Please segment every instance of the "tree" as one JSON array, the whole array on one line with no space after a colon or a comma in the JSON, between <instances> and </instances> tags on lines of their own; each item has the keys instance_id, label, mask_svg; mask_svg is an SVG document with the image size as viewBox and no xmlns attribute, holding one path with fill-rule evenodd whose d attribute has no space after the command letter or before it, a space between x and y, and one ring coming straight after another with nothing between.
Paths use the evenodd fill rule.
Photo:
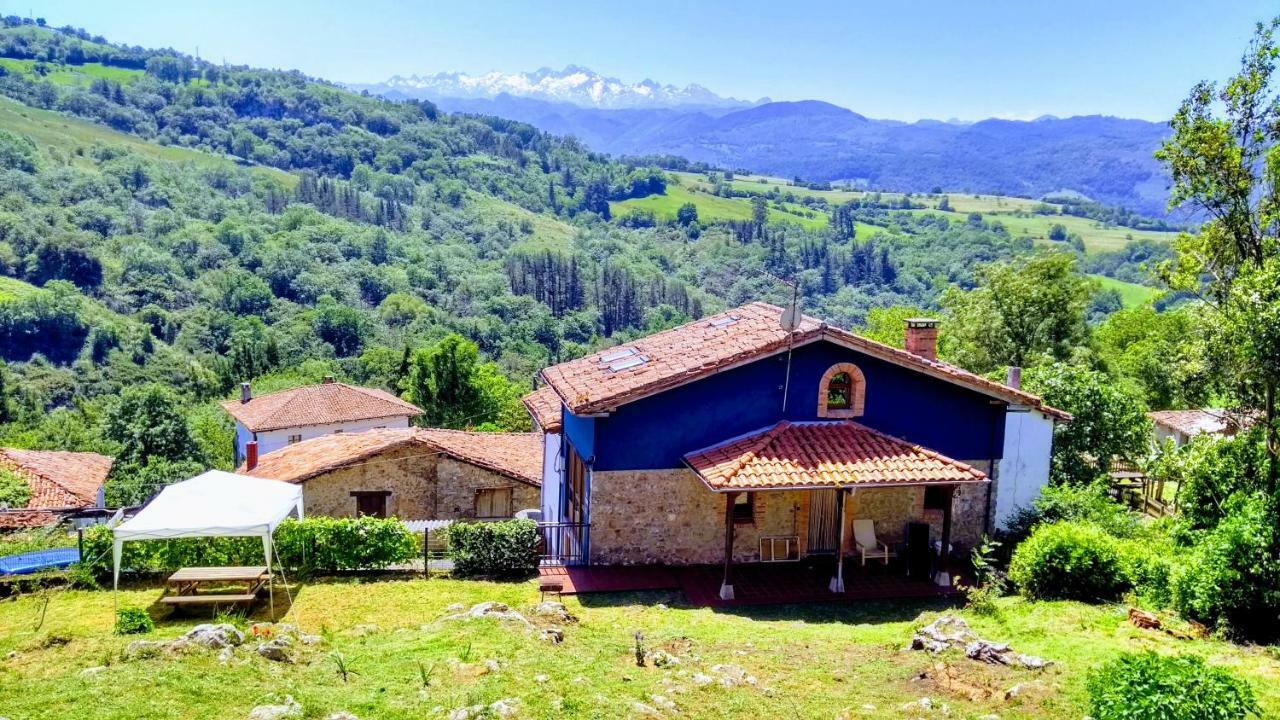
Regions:
<instances>
[{"instance_id":1,"label":"tree","mask_svg":"<svg viewBox=\"0 0 1280 720\"><path fill-rule=\"evenodd\" d=\"M414 356L409 373L407 395L409 400L423 409L424 413L419 420L424 426L435 427L462 428L479 424L487 420L484 393L476 379L479 358L477 345L453 333L431 347L420 351Z\"/></svg>"},{"instance_id":2,"label":"tree","mask_svg":"<svg viewBox=\"0 0 1280 720\"><path fill-rule=\"evenodd\" d=\"M198 448L187 425L177 394L163 386L153 383L125 389L119 399L110 409L105 420L105 434L107 438L122 445L116 456L118 462L144 465L154 458L172 461L199 460Z\"/></svg>"},{"instance_id":3,"label":"tree","mask_svg":"<svg viewBox=\"0 0 1280 720\"><path fill-rule=\"evenodd\" d=\"M678 209L676 215L677 222L681 225L686 227L698 223L698 215L697 206L691 202L687 202Z\"/></svg>"},{"instance_id":4,"label":"tree","mask_svg":"<svg viewBox=\"0 0 1280 720\"><path fill-rule=\"evenodd\" d=\"M1196 84L1171 121L1173 133L1157 153L1173 179L1170 207L1189 207L1210 218L1195 235L1182 234L1176 243L1177 259L1164 267L1165 278L1175 288L1199 294L1211 309L1208 338L1215 371L1233 387L1239 405L1262 410L1267 455L1269 494L1275 496L1280 475L1280 432L1277 428L1277 390L1280 385L1280 290L1275 289L1280 275L1280 90L1273 78L1280 47L1274 35L1280 27L1280 18L1259 25L1242 61L1241 70L1222 85L1207 81Z\"/></svg>"},{"instance_id":5,"label":"tree","mask_svg":"<svg viewBox=\"0 0 1280 720\"><path fill-rule=\"evenodd\" d=\"M1030 369L1022 376L1026 389L1041 396L1046 404L1072 413L1072 421L1055 425L1050 478L1055 482L1085 483L1107 472L1113 458L1135 459L1146 452L1150 429L1142 400L1116 384L1102 373L1066 363L1056 363Z\"/></svg>"},{"instance_id":6,"label":"tree","mask_svg":"<svg viewBox=\"0 0 1280 720\"><path fill-rule=\"evenodd\" d=\"M1086 313L1091 292L1090 282L1077 272L1075 257L1062 253L1046 253L1005 263L987 265L979 271L980 286L968 292L952 287L945 292L941 302L948 316L948 332L954 338L953 357L962 367L981 373L996 371L1003 366L1026 366L1053 360L1065 360L1088 336Z\"/></svg>"},{"instance_id":7,"label":"tree","mask_svg":"<svg viewBox=\"0 0 1280 720\"><path fill-rule=\"evenodd\" d=\"M1152 409L1199 407L1210 401L1214 386L1214 380L1207 368L1199 306L1189 304L1160 313L1149 305L1120 310L1111 314L1094 331L1095 348L1100 359L1108 372L1122 381L1131 384Z\"/></svg>"},{"instance_id":8,"label":"tree","mask_svg":"<svg viewBox=\"0 0 1280 720\"><path fill-rule=\"evenodd\" d=\"M354 308L337 303L333 298L326 296L319 304L313 324L313 328L319 338L331 345L337 357L349 357L359 352L362 346L367 329L367 321L363 313Z\"/></svg>"},{"instance_id":9,"label":"tree","mask_svg":"<svg viewBox=\"0 0 1280 720\"><path fill-rule=\"evenodd\" d=\"M1054 223L1051 227L1048 233L1048 239L1057 242L1065 242L1068 238L1068 232L1066 227L1059 223Z\"/></svg>"},{"instance_id":10,"label":"tree","mask_svg":"<svg viewBox=\"0 0 1280 720\"><path fill-rule=\"evenodd\" d=\"M0 359L0 423L5 423L10 422L13 418L7 384L7 365Z\"/></svg>"}]
</instances>

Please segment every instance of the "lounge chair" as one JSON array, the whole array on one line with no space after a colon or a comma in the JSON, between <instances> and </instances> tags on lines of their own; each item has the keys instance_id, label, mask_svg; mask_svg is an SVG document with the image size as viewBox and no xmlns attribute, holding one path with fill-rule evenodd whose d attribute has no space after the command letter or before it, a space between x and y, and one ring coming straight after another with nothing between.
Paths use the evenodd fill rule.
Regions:
<instances>
[{"instance_id":1,"label":"lounge chair","mask_svg":"<svg viewBox=\"0 0 1280 720\"><path fill-rule=\"evenodd\" d=\"M887 565L890 558L896 557L896 553L890 549L888 545L877 540L874 529L874 522L870 519L854 519L853 524L855 544L861 555L861 563L864 567L868 559L880 559Z\"/></svg>"}]
</instances>

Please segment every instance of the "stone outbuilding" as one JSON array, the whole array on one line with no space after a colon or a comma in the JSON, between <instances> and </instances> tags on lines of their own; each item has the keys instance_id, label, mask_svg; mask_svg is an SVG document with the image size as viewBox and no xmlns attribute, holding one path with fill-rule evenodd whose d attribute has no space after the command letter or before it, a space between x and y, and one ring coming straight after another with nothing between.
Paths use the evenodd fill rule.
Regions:
<instances>
[{"instance_id":1,"label":"stone outbuilding","mask_svg":"<svg viewBox=\"0 0 1280 720\"><path fill-rule=\"evenodd\" d=\"M542 439L539 433L485 433L423 428L391 428L316 437L262 455L254 467L241 466L239 473L302 484L306 514L339 517L366 515L412 520L509 518L521 510L538 508L542 473Z\"/></svg>"}]
</instances>

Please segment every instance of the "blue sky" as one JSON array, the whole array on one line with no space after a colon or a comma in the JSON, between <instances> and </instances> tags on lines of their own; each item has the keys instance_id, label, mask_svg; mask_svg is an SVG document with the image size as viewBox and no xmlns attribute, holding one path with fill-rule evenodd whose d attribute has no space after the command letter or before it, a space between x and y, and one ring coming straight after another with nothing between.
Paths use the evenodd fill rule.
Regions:
<instances>
[{"instance_id":1,"label":"blue sky","mask_svg":"<svg viewBox=\"0 0 1280 720\"><path fill-rule=\"evenodd\" d=\"M10 3L0 0L2 13L44 16L52 25L74 24L119 42L149 46L169 46L210 59L266 67L293 68L338 82L378 81L393 75L445 71L518 71L577 64L632 82L645 78L680 85L697 82L721 94L743 98L822 99L871 116L903 119L1062 116L1091 113L1165 120L1196 80L1225 78L1236 66L1254 23L1280 11L1276 3L1251 0L1126 0L1057 2L989 0L922 2L699 0L614 3L582 1L519 2L475 0L441 3L374 0L343 4L282 0L199 2L96 0Z\"/></svg>"}]
</instances>

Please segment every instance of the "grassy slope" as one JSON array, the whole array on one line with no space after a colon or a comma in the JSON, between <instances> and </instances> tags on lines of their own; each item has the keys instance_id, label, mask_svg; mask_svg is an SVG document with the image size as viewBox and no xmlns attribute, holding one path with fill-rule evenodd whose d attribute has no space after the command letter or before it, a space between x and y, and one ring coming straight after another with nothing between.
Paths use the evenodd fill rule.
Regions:
<instances>
[{"instance_id":1,"label":"grassy slope","mask_svg":"<svg viewBox=\"0 0 1280 720\"><path fill-rule=\"evenodd\" d=\"M207 168L236 166L237 161L192 149L161 145L99 125L59 113L28 106L8 98L0 98L0 128L32 139L38 146L57 149L75 162L85 167L92 167L94 162L87 156L89 150L95 143L120 146L159 161L188 163ZM278 180L290 187L296 183L297 177L276 169L263 166L252 166L250 172Z\"/></svg>"},{"instance_id":2,"label":"grassy slope","mask_svg":"<svg viewBox=\"0 0 1280 720\"><path fill-rule=\"evenodd\" d=\"M1100 275L1090 275L1089 277L1098 280L1104 290L1114 289L1119 292L1124 307L1129 308L1145 304L1162 293L1159 289L1143 285L1123 281Z\"/></svg>"},{"instance_id":3,"label":"grassy slope","mask_svg":"<svg viewBox=\"0 0 1280 720\"><path fill-rule=\"evenodd\" d=\"M47 71L44 78L55 84L88 86L95 79L103 79L119 83L129 83L143 76L143 71L104 65L97 63L87 63L80 65L45 64ZM0 58L0 65L10 72L22 74L35 74L36 61L11 58Z\"/></svg>"},{"instance_id":4,"label":"grassy slope","mask_svg":"<svg viewBox=\"0 0 1280 720\"><path fill-rule=\"evenodd\" d=\"M665 194L610 203L610 212L616 216L624 216L628 213L640 210L652 211L658 219L667 220L674 219L678 208L691 201L697 206L699 219L705 221L750 220L752 216L752 206L749 200L741 198L723 198L683 186L669 185ZM768 216L769 222L791 222L815 229L826 227L828 222L825 214L813 212L801 205L793 203L783 203L781 208L770 205Z\"/></svg>"},{"instance_id":5,"label":"grassy slope","mask_svg":"<svg viewBox=\"0 0 1280 720\"><path fill-rule=\"evenodd\" d=\"M1125 623L1123 607L1002 600L1003 616L994 621L962 613L984 637L1008 641L1019 651L1042 655L1058 664L1043 672L979 665L952 653L939 658L902 650L913 628L933 619L944 606L919 602L775 607L728 612L686 608L671 594L611 595L565 600L581 622L565 626L565 643L555 647L514 626L489 621L439 622L449 604L497 600L525 610L538 601L535 585L432 580L370 582L355 580L309 583L295 588L296 603L288 620L327 639L317 648L303 650L296 665L273 664L242 650L230 664L219 663L213 653L121 663L118 654L132 639L111 635L111 592L52 591L41 629L34 629L44 604L39 595L0 604L0 659L0 684L0 715L33 719L70 717L92 706L95 718L244 718L252 706L293 695L311 718L342 710L373 718L439 718L455 707L516 697L525 717L628 717L657 693L671 700L687 718L825 717L899 718L902 704L926 696L950 705L952 718L972 718L995 712L1003 719L1080 717L1085 713L1084 682L1088 670L1124 650L1195 652L1250 679L1270 716L1280 710L1280 661L1263 651L1214 641L1178 641L1163 633L1139 630ZM718 663L738 664L759 680L756 687L695 686L690 677ZM635 667L632 636L639 630L647 647L668 649L680 658L680 666L664 669ZM913 678L941 662L985 698ZM122 590L120 605L147 605L160 595L158 586ZM148 639L172 638L201 619L166 620ZM356 673L344 685L330 654L337 651ZM1005 701L1004 689L1037 680L1021 698ZM109 664L96 678L80 678L82 668ZM362 637L351 628L372 622L381 631ZM430 672L431 685L423 692L419 664ZM498 672L482 672L485 659L501 663Z\"/></svg>"},{"instance_id":6,"label":"grassy slope","mask_svg":"<svg viewBox=\"0 0 1280 720\"><path fill-rule=\"evenodd\" d=\"M1169 242L1175 234L1104 225L1090 219L1063 215L1049 216L1032 214L1032 210L1042 203L1029 199L998 196L945 193L952 211L936 211L937 200L923 195L912 196L914 201L930 204L933 209L913 212L940 212L953 221L964 221L970 212L979 212L988 222L1000 221L1016 236L1026 235L1048 244L1048 231L1053 224L1062 224L1069 232L1079 234L1083 239L1088 253L1120 249L1130 240L1150 239L1160 242ZM750 200L745 198L721 198L707 194L711 187L703 175L691 173L674 173L683 185L677 191L692 196L676 201L657 196L616 204L623 208L646 206L660 216L674 216L675 208L692 198L698 204L700 217L711 219L750 217ZM776 188L800 197L823 197L833 204L864 198L868 193L860 191L840 190L823 191L791 186L781 179L758 176L737 176L731 184L738 189L754 192L767 192ZM703 209L704 198L719 201L712 214L704 216ZM901 193L879 193L883 201L892 202L903 198ZM809 224L813 227L825 227L826 217L816 217ZM868 236L860 226L859 236ZM673 197L670 188L667 197ZM867 226L868 233L874 226Z\"/></svg>"}]
</instances>

